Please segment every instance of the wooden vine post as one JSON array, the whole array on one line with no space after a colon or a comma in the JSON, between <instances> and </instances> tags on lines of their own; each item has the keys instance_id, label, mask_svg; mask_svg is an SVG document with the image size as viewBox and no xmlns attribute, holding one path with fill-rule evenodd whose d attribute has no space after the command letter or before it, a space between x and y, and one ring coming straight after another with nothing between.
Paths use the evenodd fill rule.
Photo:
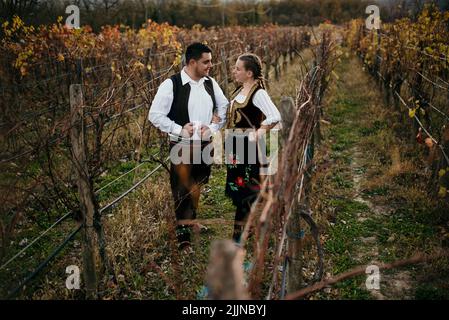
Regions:
<instances>
[{"instance_id":1,"label":"wooden vine post","mask_svg":"<svg viewBox=\"0 0 449 320\"><path fill-rule=\"evenodd\" d=\"M207 281L209 291L208 298L215 300L221 299L226 300L237 300L250 299L244 284L244 274L243 269L244 251L242 248L238 248L231 240L220 240L214 242L212 245L210 260L210 264L208 268Z\"/></svg>"},{"instance_id":2,"label":"wooden vine post","mask_svg":"<svg viewBox=\"0 0 449 320\"><path fill-rule=\"evenodd\" d=\"M223 86L222 86L225 96L229 97L229 90L228 83L229 85L228 76L228 67L226 55L224 48L221 48L220 52L221 56L222 66L221 65L222 71L221 69L222 76Z\"/></svg>"},{"instance_id":3,"label":"wooden vine post","mask_svg":"<svg viewBox=\"0 0 449 320\"><path fill-rule=\"evenodd\" d=\"M70 87L71 128L70 129L71 151L72 160L76 171L81 215L81 222L83 225L82 235L83 255L83 272L85 284L86 296L87 299L97 299L97 291L96 252L98 245L97 239L94 228L94 218L98 211L98 207L96 203L92 182L89 176L87 161L87 155L84 120L84 104L81 84L72 84Z\"/></svg>"},{"instance_id":4,"label":"wooden vine post","mask_svg":"<svg viewBox=\"0 0 449 320\"><path fill-rule=\"evenodd\" d=\"M269 79L271 63L271 56L267 46L264 46L264 53L265 69L265 73L264 77L266 81L266 86L268 90L269 88Z\"/></svg>"}]
</instances>

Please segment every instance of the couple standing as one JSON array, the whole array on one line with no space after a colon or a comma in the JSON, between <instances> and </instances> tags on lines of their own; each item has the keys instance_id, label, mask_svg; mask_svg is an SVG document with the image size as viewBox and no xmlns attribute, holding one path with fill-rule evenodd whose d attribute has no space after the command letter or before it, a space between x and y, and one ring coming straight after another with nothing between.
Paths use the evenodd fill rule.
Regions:
<instances>
[{"instance_id":1,"label":"couple standing","mask_svg":"<svg viewBox=\"0 0 449 320\"><path fill-rule=\"evenodd\" d=\"M237 59L233 72L236 81L239 85L232 96L230 104L217 83L209 74L212 64L212 50L202 43L194 43L188 47L185 53L185 66L182 71L165 80L160 86L151 106L149 118L153 125L170 136L170 151L176 145L182 144L181 153L187 148L191 155L196 151L203 151L211 142L212 136L225 126L229 129L255 129L259 133L271 129L282 120L280 114L264 87L261 59L253 54L243 54ZM208 182L212 165L204 163L195 164L191 161L176 163L171 162L170 179L172 193L174 200L177 225L176 232L180 249L189 248L192 225L194 224L200 196L201 186ZM251 205L255 200L260 189L260 164L258 158L255 163L247 161L249 150L253 150L250 143L257 143L243 135L244 151L242 156L235 147L225 151L227 166L226 194L231 197L236 208L233 237L234 241L239 242ZM239 139L239 136L230 135L225 139Z\"/></svg>"}]
</instances>

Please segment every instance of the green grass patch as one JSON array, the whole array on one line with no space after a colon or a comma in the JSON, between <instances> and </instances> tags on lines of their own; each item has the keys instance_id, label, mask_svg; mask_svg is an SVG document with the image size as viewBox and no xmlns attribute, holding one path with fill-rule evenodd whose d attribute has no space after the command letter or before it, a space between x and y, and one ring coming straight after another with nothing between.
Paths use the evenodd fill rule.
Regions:
<instances>
[{"instance_id":1,"label":"green grass patch","mask_svg":"<svg viewBox=\"0 0 449 320\"><path fill-rule=\"evenodd\" d=\"M353 187L353 182L345 177L338 173L337 173L332 177L332 181L337 188L344 188L348 189Z\"/></svg>"},{"instance_id":2,"label":"green grass patch","mask_svg":"<svg viewBox=\"0 0 449 320\"><path fill-rule=\"evenodd\" d=\"M378 186L373 188L364 190L361 192L365 195L370 196L384 196L388 194L390 189L389 188L388 186Z\"/></svg>"},{"instance_id":3,"label":"green grass patch","mask_svg":"<svg viewBox=\"0 0 449 320\"><path fill-rule=\"evenodd\" d=\"M340 299L349 300L372 300L373 298L367 290L362 288L365 286L366 276L358 276L341 282L336 284L335 287L339 289Z\"/></svg>"}]
</instances>

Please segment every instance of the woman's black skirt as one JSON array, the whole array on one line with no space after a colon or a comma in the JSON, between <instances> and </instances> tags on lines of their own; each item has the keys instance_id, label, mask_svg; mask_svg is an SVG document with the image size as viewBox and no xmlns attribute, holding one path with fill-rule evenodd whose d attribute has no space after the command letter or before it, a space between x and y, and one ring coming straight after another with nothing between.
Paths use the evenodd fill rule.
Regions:
<instances>
[{"instance_id":1,"label":"woman's black skirt","mask_svg":"<svg viewBox=\"0 0 449 320\"><path fill-rule=\"evenodd\" d=\"M249 141L248 135L236 134L229 134L225 139L225 151L227 171L226 187L225 191L227 196L231 198L234 205L238 208L249 208L259 194L260 188L260 165L258 155L258 147L256 141Z\"/></svg>"}]
</instances>

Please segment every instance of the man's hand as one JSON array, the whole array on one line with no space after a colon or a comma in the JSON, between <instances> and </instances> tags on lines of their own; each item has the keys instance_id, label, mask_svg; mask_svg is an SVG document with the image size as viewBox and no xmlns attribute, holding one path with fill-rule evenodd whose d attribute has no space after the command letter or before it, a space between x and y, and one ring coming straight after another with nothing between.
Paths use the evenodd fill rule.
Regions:
<instances>
[{"instance_id":1,"label":"man's hand","mask_svg":"<svg viewBox=\"0 0 449 320\"><path fill-rule=\"evenodd\" d=\"M201 139L204 140L209 140L211 136L211 131L209 127L205 125L202 125L201 128Z\"/></svg>"},{"instance_id":2,"label":"man's hand","mask_svg":"<svg viewBox=\"0 0 449 320\"><path fill-rule=\"evenodd\" d=\"M181 136L185 138L190 138L193 134L194 130L193 123L188 123L186 124L185 124L181 131Z\"/></svg>"}]
</instances>

